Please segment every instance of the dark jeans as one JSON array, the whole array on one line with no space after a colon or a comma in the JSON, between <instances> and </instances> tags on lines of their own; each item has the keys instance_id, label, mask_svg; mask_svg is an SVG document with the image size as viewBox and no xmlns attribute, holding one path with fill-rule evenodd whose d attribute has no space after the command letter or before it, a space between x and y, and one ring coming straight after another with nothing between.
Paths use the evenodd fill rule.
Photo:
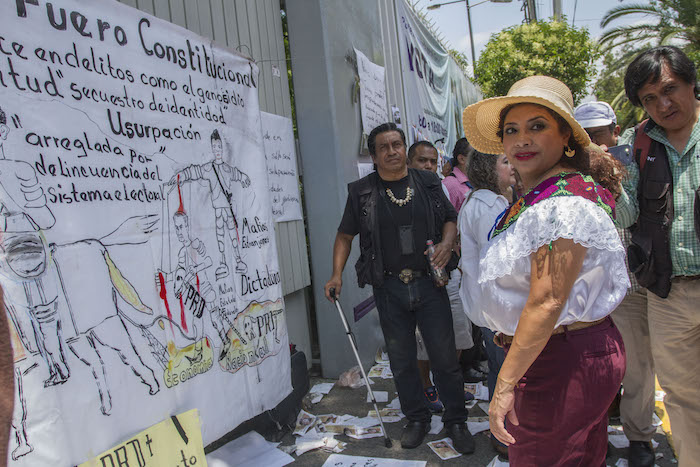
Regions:
<instances>
[{"instance_id":1,"label":"dark jeans","mask_svg":"<svg viewBox=\"0 0 700 467\"><path fill-rule=\"evenodd\" d=\"M465 423L468 415L465 405L462 373L457 361L453 325L448 296L444 287L436 288L430 277L420 277L407 284L394 277L386 277L384 285L374 288L374 295L385 340L396 387L403 412L409 421L430 422L431 416L424 399L423 388L418 369L415 330L417 324L426 346L439 396L445 407L443 418L444 424Z\"/></svg>"},{"instance_id":2,"label":"dark jeans","mask_svg":"<svg viewBox=\"0 0 700 467\"><path fill-rule=\"evenodd\" d=\"M495 333L491 330L481 326L481 331L488 360L489 369L488 378L489 400L490 401L493 395L498 374L505 359L505 350L494 343L493 338Z\"/></svg>"},{"instance_id":3,"label":"dark jeans","mask_svg":"<svg viewBox=\"0 0 700 467\"><path fill-rule=\"evenodd\" d=\"M485 327L480 327L488 360L489 370L488 377L489 403L493 396L498 375L505 358L505 353L504 349L495 344L493 340L495 332ZM505 445L493 436L493 442L505 447ZM504 420L504 425L508 430L508 424L507 420Z\"/></svg>"}]
</instances>

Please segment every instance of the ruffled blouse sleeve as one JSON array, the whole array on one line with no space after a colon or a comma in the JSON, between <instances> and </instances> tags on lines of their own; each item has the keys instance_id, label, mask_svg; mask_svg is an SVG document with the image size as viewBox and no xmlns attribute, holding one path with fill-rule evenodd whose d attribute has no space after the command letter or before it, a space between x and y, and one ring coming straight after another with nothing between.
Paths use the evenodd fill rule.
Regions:
<instances>
[{"instance_id":1,"label":"ruffled blouse sleeve","mask_svg":"<svg viewBox=\"0 0 700 467\"><path fill-rule=\"evenodd\" d=\"M579 196L566 196L546 199L526 209L514 224L494 238L480 256L480 269L478 281L482 294L484 318L492 329L513 335L529 293L530 271L530 255L541 247L561 238L569 239L587 248L582 268L556 325L569 324L578 321L594 321L608 315L626 295L629 281L625 264L625 251L611 218L603 209L591 201Z\"/></svg>"}]
</instances>

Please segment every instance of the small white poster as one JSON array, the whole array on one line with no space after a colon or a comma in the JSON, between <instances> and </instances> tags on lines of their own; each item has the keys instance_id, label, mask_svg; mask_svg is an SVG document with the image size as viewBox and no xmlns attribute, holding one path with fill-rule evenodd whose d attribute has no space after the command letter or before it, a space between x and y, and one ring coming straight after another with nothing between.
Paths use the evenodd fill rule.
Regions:
<instances>
[{"instance_id":1,"label":"small white poster","mask_svg":"<svg viewBox=\"0 0 700 467\"><path fill-rule=\"evenodd\" d=\"M355 49L357 60L358 73L360 80L360 98L363 132L368 135L372 129L377 126L388 121L387 107L386 104L385 71L384 67L377 65L369 60L361 51Z\"/></svg>"},{"instance_id":2,"label":"small white poster","mask_svg":"<svg viewBox=\"0 0 700 467\"><path fill-rule=\"evenodd\" d=\"M268 173L268 179L274 222L302 220L302 213L295 150L293 128L291 119L277 115L261 112L261 121L264 147Z\"/></svg>"}]
</instances>

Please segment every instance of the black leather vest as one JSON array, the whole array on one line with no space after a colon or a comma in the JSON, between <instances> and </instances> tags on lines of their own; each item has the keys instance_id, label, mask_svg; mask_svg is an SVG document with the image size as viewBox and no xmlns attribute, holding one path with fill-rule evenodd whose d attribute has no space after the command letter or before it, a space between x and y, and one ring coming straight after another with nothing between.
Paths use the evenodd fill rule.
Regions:
<instances>
[{"instance_id":1,"label":"black leather vest","mask_svg":"<svg viewBox=\"0 0 700 467\"><path fill-rule=\"evenodd\" d=\"M649 151L644 162L639 159L645 154L634 154L641 171L637 191L640 214L636 223L632 228L632 242L628 249L629 268L635 275L640 285L662 298L667 298L671 288L672 263L670 252L670 230L674 215L673 192L673 180L665 146L652 139ZM645 129L641 126L637 130L638 134ZM647 129L651 121L646 124Z\"/></svg>"},{"instance_id":2,"label":"black leather vest","mask_svg":"<svg viewBox=\"0 0 700 467\"><path fill-rule=\"evenodd\" d=\"M358 198L360 217L360 256L355 265L359 287L363 287L368 284L377 287L382 287L384 280L384 270L378 218L378 209L377 205L380 199L380 181L377 172L373 173L349 185L349 196ZM413 169L409 168L409 175L415 183L418 195L427 197L427 216L434 219L434 223L428 223L428 235L437 244L442 240L442 228L446 218L448 209L453 207L445 205L444 196L440 179L432 172ZM456 255L448 264L447 269L451 270L456 267L457 261Z\"/></svg>"}]
</instances>

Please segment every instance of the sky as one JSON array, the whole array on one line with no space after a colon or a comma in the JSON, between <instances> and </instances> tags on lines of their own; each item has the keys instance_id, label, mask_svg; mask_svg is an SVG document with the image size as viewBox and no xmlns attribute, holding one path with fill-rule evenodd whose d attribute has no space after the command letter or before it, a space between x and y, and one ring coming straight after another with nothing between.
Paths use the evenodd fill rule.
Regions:
<instances>
[{"instance_id":1,"label":"sky","mask_svg":"<svg viewBox=\"0 0 700 467\"><path fill-rule=\"evenodd\" d=\"M514 0L510 3L495 3L487 2L477 6L478 0L470 0L474 41L477 60L491 35L507 27L520 24L524 21L524 12L520 10L523 4L522 0ZM424 11L444 37L451 47L465 54L471 63L471 56L465 2L445 5L436 10L427 11L427 6L445 2L450 0L416 0L416 8ZM592 37L597 37L601 34L600 21L608 10L619 5L638 3L649 3L648 0L561 0L563 13L570 25L573 21L575 26L588 28ZM537 19L549 18L553 16L552 0L537 0ZM627 24L632 21L623 22L618 20L613 25ZM642 20L641 15L636 20Z\"/></svg>"}]
</instances>

